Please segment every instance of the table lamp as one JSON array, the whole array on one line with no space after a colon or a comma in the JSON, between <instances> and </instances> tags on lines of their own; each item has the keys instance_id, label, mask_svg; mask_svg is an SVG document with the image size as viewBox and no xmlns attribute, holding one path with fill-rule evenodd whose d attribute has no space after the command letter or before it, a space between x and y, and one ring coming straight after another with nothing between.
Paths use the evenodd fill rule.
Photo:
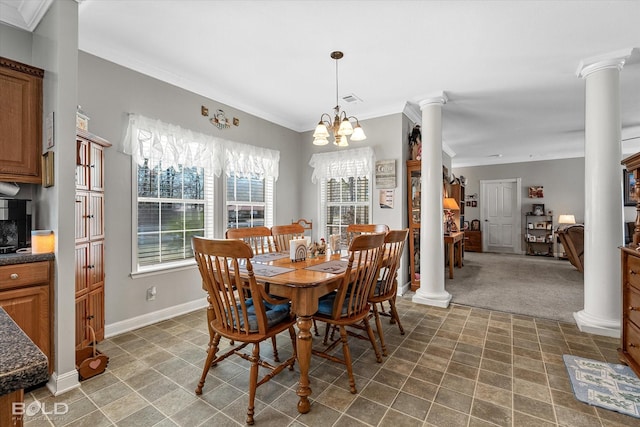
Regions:
<instances>
[{"instance_id":1,"label":"table lamp","mask_svg":"<svg viewBox=\"0 0 640 427\"><path fill-rule=\"evenodd\" d=\"M559 215L558 223L559 225L558 229L560 229L560 227L564 225L564 226L576 223L574 215L566 214L563 214Z\"/></svg>"},{"instance_id":2,"label":"table lamp","mask_svg":"<svg viewBox=\"0 0 640 427\"><path fill-rule=\"evenodd\" d=\"M448 234L453 231L453 232L457 231L457 227L455 223L452 211L459 210L459 206L454 198L443 198L443 209L445 213L446 233Z\"/></svg>"},{"instance_id":3,"label":"table lamp","mask_svg":"<svg viewBox=\"0 0 640 427\"><path fill-rule=\"evenodd\" d=\"M53 253L55 250L55 239L54 234L52 230L33 230L31 233L31 240L32 254Z\"/></svg>"}]
</instances>

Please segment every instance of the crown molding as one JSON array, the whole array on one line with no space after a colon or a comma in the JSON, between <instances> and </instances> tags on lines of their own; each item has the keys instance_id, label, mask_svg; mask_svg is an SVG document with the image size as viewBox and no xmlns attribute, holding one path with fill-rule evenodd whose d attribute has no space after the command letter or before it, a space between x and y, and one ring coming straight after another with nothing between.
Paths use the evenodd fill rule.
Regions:
<instances>
[{"instance_id":1,"label":"crown molding","mask_svg":"<svg viewBox=\"0 0 640 427\"><path fill-rule=\"evenodd\" d=\"M0 21L27 31L33 32L54 0L0 0Z\"/></svg>"}]
</instances>

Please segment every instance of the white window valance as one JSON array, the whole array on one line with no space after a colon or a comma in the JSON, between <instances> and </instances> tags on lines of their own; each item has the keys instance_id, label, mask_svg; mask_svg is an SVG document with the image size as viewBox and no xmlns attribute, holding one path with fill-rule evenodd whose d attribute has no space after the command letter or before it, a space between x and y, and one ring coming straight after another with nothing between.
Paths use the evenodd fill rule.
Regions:
<instances>
[{"instance_id":1,"label":"white window valance","mask_svg":"<svg viewBox=\"0 0 640 427\"><path fill-rule=\"evenodd\" d=\"M373 149L369 147L325 153L316 153L310 159L309 164L314 170L311 178L313 183L317 183L319 180L336 179L348 177L360 177L371 176L375 162L375 154Z\"/></svg>"},{"instance_id":2,"label":"white window valance","mask_svg":"<svg viewBox=\"0 0 640 427\"><path fill-rule=\"evenodd\" d=\"M188 167L204 167L205 173L219 176L224 168L227 174L234 173L239 176L268 176L277 179L279 174L279 151L243 144L237 143L187 129L155 119L151 119L138 114L130 114L128 127L120 151L132 156L135 162L139 165L146 164L152 168L161 163L163 168L181 165Z\"/></svg>"},{"instance_id":3,"label":"white window valance","mask_svg":"<svg viewBox=\"0 0 640 427\"><path fill-rule=\"evenodd\" d=\"M132 156L135 162L139 165L147 164L151 169L162 163L163 168L183 166L188 167L203 167L207 174L213 174L219 177L222 172L224 148L222 142L212 136L192 131L176 125L166 123L156 119L152 119L136 114L130 114L128 128L123 142L121 151Z\"/></svg>"},{"instance_id":4,"label":"white window valance","mask_svg":"<svg viewBox=\"0 0 640 427\"><path fill-rule=\"evenodd\" d=\"M225 163L225 172L229 177L232 173L236 176L245 177L270 177L277 181L279 174L279 160L280 154L278 150L274 150L238 143L228 143L226 148Z\"/></svg>"}]
</instances>

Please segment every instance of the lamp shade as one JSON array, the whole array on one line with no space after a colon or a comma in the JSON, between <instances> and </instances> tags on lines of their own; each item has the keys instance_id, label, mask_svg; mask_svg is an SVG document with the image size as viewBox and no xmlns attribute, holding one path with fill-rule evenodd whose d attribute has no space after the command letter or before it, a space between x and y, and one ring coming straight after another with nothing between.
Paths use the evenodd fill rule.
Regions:
<instances>
[{"instance_id":1,"label":"lamp shade","mask_svg":"<svg viewBox=\"0 0 640 427\"><path fill-rule=\"evenodd\" d=\"M450 210L459 210L459 206L454 198L444 198L443 201L443 209Z\"/></svg>"},{"instance_id":2,"label":"lamp shade","mask_svg":"<svg viewBox=\"0 0 640 427\"><path fill-rule=\"evenodd\" d=\"M344 118L341 123L338 132L339 135L351 135L353 132L353 128L350 122L347 118Z\"/></svg>"},{"instance_id":3,"label":"lamp shade","mask_svg":"<svg viewBox=\"0 0 640 427\"><path fill-rule=\"evenodd\" d=\"M351 140L354 141L361 141L366 139L366 136L361 126L358 123L354 129L353 133L351 136Z\"/></svg>"},{"instance_id":4,"label":"lamp shade","mask_svg":"<svg viewBox=\"0 0 640 427\"><path fill-rule=\"evenodd\" d=\"M322 138L326 139L329 135L329 133L326 126L321 121L317 125L313 135L314 138Z\"/></svg>"},{"instance_id":5,"label":"lamp shade","mask_svg":"<svg viewBox=\"0 0 640 427\"><path fill-rule=\"evenodd\" d=\"M55 241L54 234L52 230L34 230L31 234L31 240L32 254L54 253L55 249Z\"/></svg>"},{"instance_id":6,"label":"lamp shade","mask_svg":"<svg viewBox=\"0 0 640 427\"><path fill-rule=\"evenodd\" d=\"M563 214L559 215L558 223L561 224L574 224L576 223L574 215L566 214Z\"/></svg>"},{"instance_id":7,"label":"lamp shade","mask_svg":"<svg viewBox=\"0 0 640 427\"><path fill-rule=\"evenodd\" d=\"M321 137L319 136L314 138L313 143L314 145L318 145L319 146L328 144L328 139L325 137Z\"/></svg>"}]
</instances>

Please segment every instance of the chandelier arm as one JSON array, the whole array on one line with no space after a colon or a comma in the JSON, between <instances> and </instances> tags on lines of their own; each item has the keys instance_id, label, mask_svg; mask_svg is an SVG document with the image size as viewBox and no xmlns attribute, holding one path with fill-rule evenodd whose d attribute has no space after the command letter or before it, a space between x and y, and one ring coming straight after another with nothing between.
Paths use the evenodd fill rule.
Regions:
<instances>
[{"instance_id":1,"label":"chandelier arm","mask_svg":"<svg viewBox=\"0 0 640 427\"><path fill-rule=\"evenodd\" d=\"M332 126L332 120L331 116L327 113L323 113L321 116L320 121L321 122L326 126L328 127L328 128ZM327 119L326 121L325 119L325 115Z\"/></svg>"}]
</instances>

